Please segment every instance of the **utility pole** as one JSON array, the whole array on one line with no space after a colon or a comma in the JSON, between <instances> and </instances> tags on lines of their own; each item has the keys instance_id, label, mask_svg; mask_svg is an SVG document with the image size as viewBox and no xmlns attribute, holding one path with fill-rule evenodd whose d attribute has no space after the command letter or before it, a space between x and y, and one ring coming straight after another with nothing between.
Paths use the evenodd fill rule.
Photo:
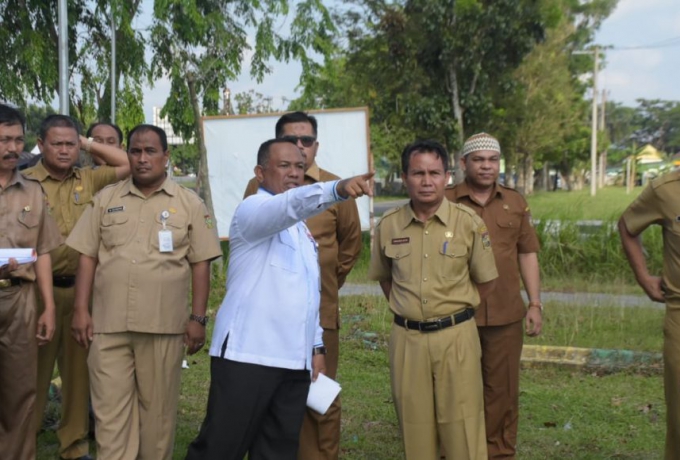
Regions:
<instances>
[{"instance_id":1,"label":"utility pole","mask_svg":"<svg viewBox=\"0 0 680 460\"><path fill-rule=\"evenodd\" d=\"M591 196L595 196L597 189L597 124L598 120L597 113L597 105L598 93L597 82L599 58L599 47L595 45L594 52L594 66L593 79L592 102L592 122L591 127L592 131L591 138L591 178L590 182Z\"/></svg>"},{"instance_id":2,"label":"utility pole","mask_svg":"<svg viewBox=\"0 0 680 460\"><path fill-rule=\"evenodd\" d=\"M59 72L59 87L60 113L64 115L69 115L69 94L68 53L68 23L67 0L58 0L58 27L59 31L58 38Z\"/></svg>"},{"instance_id":3,"label":"utility pole","mask_svg":"<svg viewBox=\"0 0 680 460\"><path fill-rule=\"evenodd\" d=\"M111 77L110 75L111 83L111 123L115 124L116 120L116 92L117 88L116 79L116 27L114 9L114 3L112 2L110 7L111 33Z\"/></svg>"},{"instance_id":4,"label":"utility pole","mask_svg":"<svg viewBox=\"0 0 680 460\"><path fill-rule=\"evenodd\" d=\"M606 133L606 105L607 93L605 89L602 89L601 107L600 114L600 130L603 134ZM599 188L603 188L605 184L606 171L607 161L607 148L604 148L600 155L600 175Z\"/></svg>"}]
</instances>

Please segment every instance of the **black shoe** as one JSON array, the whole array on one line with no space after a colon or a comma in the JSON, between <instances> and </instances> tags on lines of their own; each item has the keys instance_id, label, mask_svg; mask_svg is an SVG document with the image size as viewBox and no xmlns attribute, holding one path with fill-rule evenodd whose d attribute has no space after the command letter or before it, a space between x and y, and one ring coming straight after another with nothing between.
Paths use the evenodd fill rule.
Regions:
<instances>
[{"instance_id":1,"label":"black shoe","mask_svg":"<svg viewBox=\"0 0 680 460\"><path fill-rule=\"evenodd\" d=\"M62 457L60 457L60 460L94 460L94 458L88 454L74 459L65 459Z\"/></svg>"}]
</instances>

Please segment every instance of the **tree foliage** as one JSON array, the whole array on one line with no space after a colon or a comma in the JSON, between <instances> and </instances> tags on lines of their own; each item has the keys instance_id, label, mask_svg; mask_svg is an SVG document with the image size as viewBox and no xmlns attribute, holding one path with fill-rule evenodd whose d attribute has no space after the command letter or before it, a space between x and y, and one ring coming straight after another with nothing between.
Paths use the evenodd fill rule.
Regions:
<instances>
[{"instance_id":1,"label":"tree foliage","mask_svg":"<svg viewBox=\"0 0 680 460\"><path fill-rule=\"evenodd\" d=\"M112 9L116 18L117 62L117 80L125 91L134 91L141 83L146 75L147 67L144 57L144 40L141 32L132 29L132 21L139 12L140 1L68 0L68 49L70 81L70 111L84 126L95 120L110 120L110 78L111 36L110 17ZM4 66L0 67L0 98L24 107L29 99L51 104L59 88L58 61L58 44L59 40L57 2L47 2L35 0L0 0L0 39L4 46ZM141 100L128 101L125 110L129 109L131 101L141 111ZM117 109L117 114L122 113L122 109Z\"/></svg>"}]
</instances>

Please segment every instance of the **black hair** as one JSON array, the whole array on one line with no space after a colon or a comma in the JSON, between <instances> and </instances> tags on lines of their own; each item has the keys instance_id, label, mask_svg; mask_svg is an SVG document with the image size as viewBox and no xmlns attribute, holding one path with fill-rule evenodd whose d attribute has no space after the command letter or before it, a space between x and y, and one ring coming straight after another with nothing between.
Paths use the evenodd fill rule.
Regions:
<instances>
[{"instance_id":1,"label":"black hair","mask_svg":"<svg viewBox=\"0 0 680 460\"><path fill-rule=\"evenodd\" d=\"M97 122L90 125L86 133L86 137L88 138L92 137L92 133L95 128L99 126L108 126L112 128L117 132L119 144L122 144L123 140L123 135L122 131L119 126L115 124L107 122Z\"/></svg>"},{"instance_id":2,"label":"black hair","mask_svg":"<svg viewBox=\"0 0 680 460\"><path fill-rule=\"evenodd\" d=\"M157 134L159 138L163 152L165 152L168 150L168 146L167 135L163 129L154 125L146 124L141 124L136 126L128 133L127 140L127 147L129 152L131 144L131 140L134 134L139 133L151 131Z\"/></svg>"},{"instance_id":3,"label":"black hair","mask_svg":"<svg viewBox=\"0 0 680 460\"><path fill-rule=\"evenodd\" d=\"M80 127L76 120L69 116L61 114L50 114L42 122L39 128L38 136L43 142L46 138L48 131L53 128L70 128L76 131L79 136L81 132Z\"/></svg>"},{"instance_id":4,"label":"black hair","mask_svg":"<svg viewBox=\"0 0 680 460\"><path fill-rule=\"evenodd\" d=\"M411 156L415 153L432 153L441 159L445 172L447 172L449 167L449 156L445 146L434 140L418 140L406 146L401 155L402 172L407 175Z\"/></svg>"},{"instance_id":5,"label":"black hair","mask_svg":"<svg viewBox=\"0 0 680 460\"><path fill-rule=\"evenodd\" d=\"M24 115L16 108L5 104L0 104L0 125L6 125L10 126L19 125L21 126L23 131L25 132L25 123L26 123Z\"/></svg>"},{"instance_id":6,"label":"black hair","mask_svg":"<svg viewBox=\"0 0 680 460\"><path fill-rule=\"evenodd\" d=\"M265 169L270 157L271 146L275 144L282 143L287 143L297 146L293 141L287 139L279 138L268 140L261 144L258 150L257 159L257 164Z\"/></svg>"},{"instance_id":7,"label":"black hair","mask_svg":"<svg viewBox=\"0 0 680 460\"><path fill-rule=\"evenodd\" d=\"M276 124L275 129L275 136L278 138L283 137L284 126L287 124L296 123L307 123L311 124L314 137L318 136L317 135L317 121L315 117L300 111L287 113L280 117Z\"/></svg>"}]
</instances>

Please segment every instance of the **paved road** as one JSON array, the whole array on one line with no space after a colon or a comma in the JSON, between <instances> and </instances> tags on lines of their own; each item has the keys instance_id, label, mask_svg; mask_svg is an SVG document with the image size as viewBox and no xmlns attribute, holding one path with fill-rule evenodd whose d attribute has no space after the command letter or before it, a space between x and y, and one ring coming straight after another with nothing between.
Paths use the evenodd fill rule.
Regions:
<instances>
[{"instance_id":1,"label":"paved road","mask_svg":"<svg viewBox=\"0 0 680 460\"><path fill-rule=\"evenodd\" d=\"M542 292L541 297L543 302L557 302L588 306L613 306L636 307L645 307L661 309L666 307L662 304L653 302L645 296L635 295L623 295L592 293L573 293L551 292ZM380 287L376 284L346 284L340 291L340 296L355 295L382 295Z\"/></svg>"}]
</instances>

